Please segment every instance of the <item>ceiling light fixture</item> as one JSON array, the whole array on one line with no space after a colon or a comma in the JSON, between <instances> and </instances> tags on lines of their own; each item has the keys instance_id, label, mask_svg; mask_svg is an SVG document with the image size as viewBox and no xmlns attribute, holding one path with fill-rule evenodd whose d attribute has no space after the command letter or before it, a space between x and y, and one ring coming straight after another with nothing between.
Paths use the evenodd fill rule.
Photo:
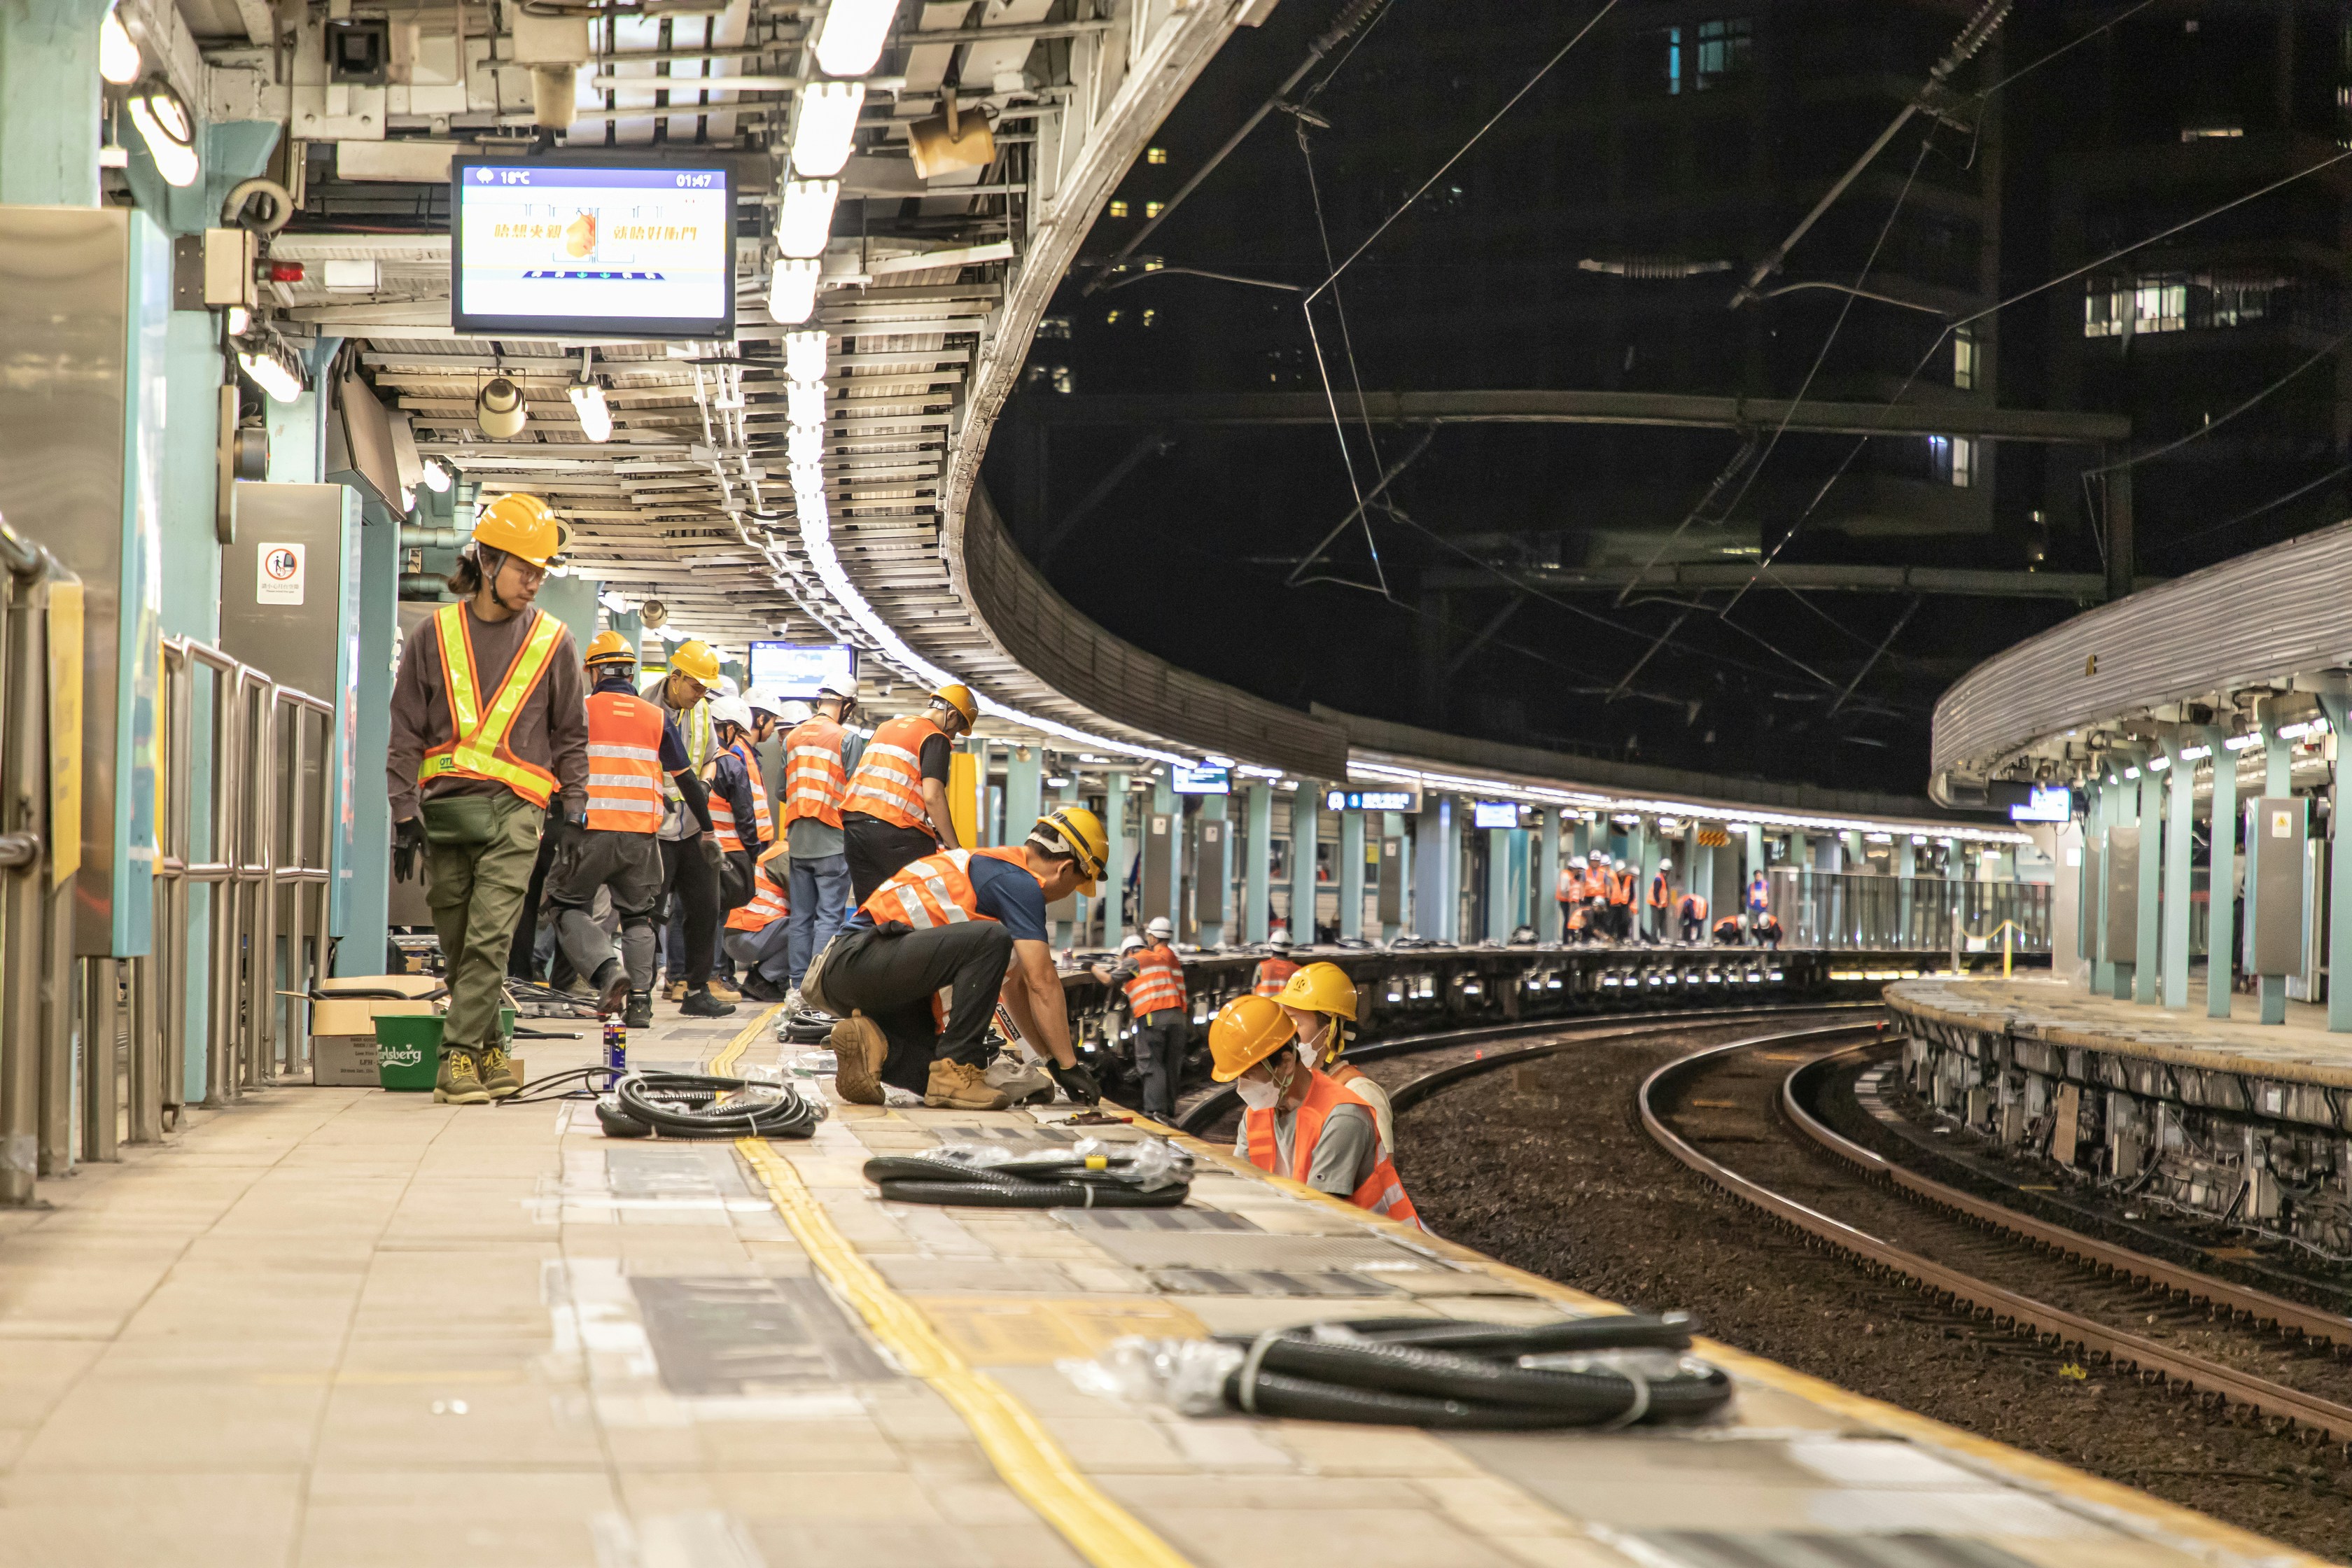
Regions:
<instances>
[{"instance_id":1,"label":"ceiling light fixture","mask_svg":"<svg viewBox=\"0 0 2352 1568\"><path fill-rule=\"evenodd\" d=\"M238 345L236 356L241 371L277 403L290 404L299 399L306 389L300 363L280 341L272 336L260 341Z\"/></svg>"},{"instance_id":2,"label":"ceiling light fixture","mask_svg":"<svg viewBox=\"0 0 2352 1568\"><path fill-rule=\"evenodd\" d=\"M787 383L787 423L792 426L819 428L826 422L826 391L821 382L806 384Z\"/></svg>"},{"instance_id":3,"label":"ceiling light fixture","mask_svg":"<svg viewBox=\"0 0 2352 1568\"><path fill-rule=\"evenodd\" d=\"M201 172L201 161L195 150L194 123L186 106L176 91L160 77L148 77L134 89L128 100L128 110L163 179L176 188L193 184Z\"/></svg>"},{"instance_id":4,"label":"ceiling light fixture","mask_svg":"<svg viewBox=\"0 0 2352 1568\"><path fill-rule=\"evenodd\" d=\"M505 376L497 376L484 385L478 396L476 411L476 424L485 436L494 439L512 439L522 432L528 421L528 412L521 390Z\"/></svg>"},{"instance_id":5,"label":"ceiling light fixture","mask_svg":"<svg viewBox=\"0 0 2352 1568\"><path fill-rule=\"evenodd\" d=\"M829 75L838 77L863 76L871 70L878 58L898 8L898 0L832 0L816 29L813 47L820 68Z\"/></svg>"},{"instance_id":6,"label":"ceiling light fixture","mask_svg":"<svg viewBox=\"0 0 2352 1568\"><path fill-rule=\"evenodd\" d=\"M823 179L839 175L852 150L857 121L866 99L866 86L858 81L810 82L794 97L790 142L792 169L803 179Z\"/></svg>"},{"instance_id":7,"label":"ceiling light fixture","mask_svg":"<svg viewBox=\"0 0 2352 1568\"><path fill-rule=\"evenodd\" d=\"M779 325L796 326L805 321L814 313L823 262L817 258L800 258L785 257L776 259L771 278L767 309L772 321Z\"/></svg>"},{"instance_id":8,"label":"ceiling light fixture","mask_svg":"<svg viewBox=\"0 0 2352 1568\"><path fill-rule=\"evenodd\" d=\"M113 8L110 8L100 25L99 67L101 77L107 81L117 86L127 86L138 80L143 68L141 50Z\"/></svg>"},{"instance_id":9,"label":"ceiling light fixture","mask_svg":"<svg viewBox=\"0 0 2352 1568\"><path fill-rule=\"evenodd\" d=\"M427 489L435 493L447 493L452 488L453 477L449 469L436 458L426 457L422 463L422 482Z\"/></svg>"},{"instance_id":10,"label":"ceiling light fixture","mask_svg":"<svg viewBox=\"0 0 2352 1568\"><path fill-rule=\"evenodd\" d=\"M820 328L788 332L784 338L787 380L797 385L822 386L827 372L828 363L829 333Z\"/></svg>"},{"instance_id":11,"label":"ceiling light fixture","mask_svg":"<svg viewBox=\"0 0 2352 1568\"><path fill-rule=\"evenodd\" d=\"M785 181L776 220L776 243L781 255L790 258L820 258L825 247L840 188L838 179Z\"/></svg>"}]
</instances>

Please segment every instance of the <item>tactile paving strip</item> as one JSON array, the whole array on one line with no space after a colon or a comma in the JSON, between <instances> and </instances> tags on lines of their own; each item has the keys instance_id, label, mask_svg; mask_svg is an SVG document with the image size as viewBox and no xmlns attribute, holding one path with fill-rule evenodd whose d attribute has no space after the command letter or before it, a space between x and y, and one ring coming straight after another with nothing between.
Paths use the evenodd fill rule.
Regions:
<instances>
[{"instance_id":1,"label":"tactile paving strip","mask_svg":"<svg viewBox=\"0 0 2352 1568\"><path fill-rule=\"evenodd\" d=\"M1120 1210L1063 1209L1048 1211L1064 1224L1081 1232L1116 1231L1244 1233L1263 1235L1263 1228L1244 1215L1215 1210L1177 1208L1170 1209Z\"/></svg>"},{"instance_id":2,"label":"tactile paving strip","mask_svg":"<svg viewBox=\"0 0 2352 1568\"><path fill-rule=\"evenodd\" d=\"M1275 1298L1392 1298L1401 1293L1391 1286L1367 1276L1336 1271L1292 1273L1276 1269L1227 1269L1179 1268L1150 1269L1147 1274L1156 1289L1170 1294L1270 1297Z\"/></svg>"}]
</instances>

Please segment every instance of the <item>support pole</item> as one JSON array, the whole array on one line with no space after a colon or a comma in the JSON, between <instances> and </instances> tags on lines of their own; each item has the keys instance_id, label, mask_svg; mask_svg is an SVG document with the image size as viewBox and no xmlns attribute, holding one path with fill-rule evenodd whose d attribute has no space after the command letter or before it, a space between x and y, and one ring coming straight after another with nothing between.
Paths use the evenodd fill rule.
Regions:
<instances>
[{"instance_id":1,"label":"support pole","mask_svg":"<svg viewBox=\"0 0 2352 1568\"><path fill-rule=\"evenodd\" d=\"M1533 891L1539 941L1554 944L1563 938L1561 910L1557 898L1561 863L1561 819L1559 812L1546 806L1539 814L1538 863Z\"/></svg>"},{"instance_id":2,"label":"support pole","mask_svg":"<svg viewBox=\"0 0 2352 1568\"><path fill-rule=\"evenodd\" d=\"M2085 902L2091 924L2088 951L2093 962L2093 994L2111 996L2115 984L2115 963L2107 946L2108 855L2111 847L2107 835L2115 815L2118 791L2115 781L2103 781L2092 786L2090 816L2093 826L2091 839L2098 850L2095 858L2086 856L2085 873L2087 882Z\"/></svg>"},{"instance_id":3,"label":"support pole","mask_svg":"<svg viewBox=\"0 0 2352 1568\"><path fill-rule=\"evenodd\" d=\"M1196 847L1193 907L1198 943L1205 949L1223 946L1230 920L1231 875L1228 795L1202 796L1195 823L1196 847L1203 845L1210 834L1204 824L1213 822L1219 825L1216 833L1222 841L1213 855Z\"/></svg>"},{"instance_id":4,"label":"support pole","mask_svg":"<svg viewBox=\"0 0 2352 1568\"><path fill-rule=\"evenodd\" d=\"M1265 783L1249 784L1246 798L1244 892L1245 905L1241 922L1245 941L1254 944L1265 942L1270 931L1270 888L1272 790Z\"/></svg>"},{"instance_id":5,"label":"support pole","mask_svg":"<svg viewBox=\"0 0 2352 1568\"><path fill-rule=\"evenodd\" d=\"M2210 747L2212 784L2210 814L2209 921L2207 945L2207 1016L2221 1020L2231 1017L2234 973L2238 753L2225 750L2226 728L2210 726L2203 731L2204 742Z\"/></svg>"},{"instance_id":6,"label":"support pole","mask_svg":"<svg viewBox=\"0 0 2352 1568\"><path fill-rule=\"evenodd\" d=\"M2164 772L2150 765L2157 757L2152 752L2141 761L2137 801L2140 837L2132 1002L2153 1005L2158 1001L2162 855Z\"/></svg>"},{"instance_id":7,"label":"support pole","mask_svg":"<svg viewBox=\"0 0 2352 1568\"><path fill-rule=\"evenodd\" d=\"M1125 896L1126 880L1132 860L1132 850L1127 830L1126 812L1129 795L1129 775L1122 771L1108 774L1103 818L1107 841L1107 877L1101 890L1103 905L1102 945L1115 949L1123 932L1126 921Z\"/></svg>"},{"instance_id":8,"label":"support pole","mask_svg":"<svg viewBox=\"0 0 2352 1568\"><path fill-rule=\"evenodd\" d=\"M2161 1005L2168 1009L2185 1009L2189 1004L2189 990L2192 867L2192 829L2197 764L2194 759L2184 760L2181 753L2186 747L2186 732L2177 732L2167 739L2167 753L2172 760L2165 776L2169 808L2166 826L2160 968Z\"/></svg>"},{"instance_id":9,"label":"support pole","mask_svg":"<svg viewBox=\"0 0 2352 1568\"><path fill-rule=\"evenodd\" d=\"M1319 784L1302 779L1294 796L1291 808L1291 895L1289 928L1293 942L1302 948L1315 943L1317 884L1317 847L1319 829Z\"/></svg>"},{"instance_id":10,"label":"support pole","mask_svg":"<svg viewBox=\"0 0 2352 1568\"><path fill-rule=\"evenodd\" d=\"M1007 757L1003 820L1000 843L1016 846L1024 842L1042 812L1043 758L1038 749L1028 745L1014 748Z\"/></svg>"},{"instance_id":11,"label":"support pole","mask_svg":"<svg viewBox=\"0 0 2352 1568\"><path fill-rule=\"evenodd\" d=\"M1638 853L1633 858L1638 870L1633 896L1635 929L1644 941L1657 941L1662 933L1649 929L1653 919L1648 904L1649 889L1663 856L1662 847L1654 818L1645 816L1640 818L1633 831L1637 836Z\"/></svg>"},{"instance_id":12,"label":"support pole","mask_svg":"<svg viewBox=\"0 0 2352 1568\"><path fill-rule=\"evenodd\" d=\"M1487 829L1486 834L1486 937L1492 942L1507 942L1511 929L1510 871L1512 840L1517 829Z\"/></svg>"},{"instance_id":13,"label":"support pole","mask_svg":"<svg viewBox=\"0 0 2352 1568\"><path fill-rule=\"evenodd\" d=\"M2264 795L2281 798L2291 793L2291 743L2277 733L2277 722L2266 705L2261 728L2264 751L2265 781ZM2285 975L2263 975L2259 977L2260 1022L2264 1025L2283 1025L2285 1020ZM2252 895L2256 864L2254 847L2261 843L2261 835L2249 835L2248 916L2250 937L2254 926L2254 899Z\"/></svg>"},{"instance_id":14,"label":"support pole","mask_svg":"<svg viewBox=\"0 0 2352 1568\"><path fill-rule=\"evenodd\" d=\"M2346 816L2352 804L2352 745L2346 742L2346 726L2352 714L2352 701L2340 693L2323 693L2320 698L2328 721L2336 754L2333 784L2329 853L2329 890L2326 948L2328 979L2327 1027L2331 1032L2352 1032L2352 831L2347 831Z\"/></svg>"},{"instance_id":15,"label":"support pole","mask_svg":"<svg viewBox=\"0 0 2352 1568\"><path fill-rule=\"evenodd\" d=\"M1359 809L1342 812L1339 824L1339 934L1342 939L1359 939L1362 936L1365 880L1365 814Z\"/></svg>"}]
</instances>

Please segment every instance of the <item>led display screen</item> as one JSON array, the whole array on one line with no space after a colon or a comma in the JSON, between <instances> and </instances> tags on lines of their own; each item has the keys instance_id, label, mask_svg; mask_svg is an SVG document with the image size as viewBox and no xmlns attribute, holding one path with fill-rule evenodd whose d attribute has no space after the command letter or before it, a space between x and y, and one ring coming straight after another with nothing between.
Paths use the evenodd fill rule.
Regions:
<instances>
[{"instance_id":1,"label":"led display screen","mask_svg":"<svg viewBox=\"0 0 2352 1568\"><path fill-rule=\"evenodd\" d=\"M2065 823L2073 815L2072 791L2065 785L2034 784L2027 802L2011 805L2009 814L2012 822Z\"/></svg>"},{"instance_id":2,"label":"led display screen","mask_svg":"<svg viewBox=\"0 0 2352 1568\"><path fill-rule=\"evenodd\" d=\"M1513 802L1475 802L1474 806L1474 827L1480 829L1511 829L1519 826L1519 806Z\"/></svg>"},{"instance_id":3,"label":"led display screen","mask_svg":"<svg viewBox=\"0 0 2352 1568\"><path fill-rule=\"evenodd\" d=\"M735 312L733 198L728 168L715 164L648 166L555 163L512 163L458 159L452 162L452 323L455 330L477 333L708 339L732 336Z\"/></svg>"},{"instance_id":4,"label":"led display screen","mask_svg":"<svg viewBox=\"0 0 2352 1568\"><path fill-rule=\"evenodd\" d=\"M748 663L751 687L770 690L783 700L813 700L821 686L830 681L853 690L856 675L855 648L848 645L799 645L779 640L754 640L750 644Z\"/></svg>"},{"instance_id":5,"label":"led display screen","mask_svg":"<svg viewBox=\"0 0 2352 1568\"><path fill-rule=\"evenodd\" d=\"M1223 795L1230 793L1230 772L1224 768L1208 767L1194 769L1176 764L1171 766L1171 791L1181 795Z\"/></svg>"}]
</instances>

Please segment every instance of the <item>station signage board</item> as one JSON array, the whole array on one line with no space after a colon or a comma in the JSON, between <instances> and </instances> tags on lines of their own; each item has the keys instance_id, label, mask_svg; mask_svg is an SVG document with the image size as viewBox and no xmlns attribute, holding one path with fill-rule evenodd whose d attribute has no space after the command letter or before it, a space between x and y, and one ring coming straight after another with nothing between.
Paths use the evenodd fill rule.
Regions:
<instances>
[{"instance_id":1,"label":"station signage board","mask_svg":"<svg viewBox=\"0 0 2352 1568\"><path fill-rule=\"evenodd\" d=\"M1417 786L1407 788L1342 790L1328 790L1324 798L1325 808L1333 812L1354 811L1374 811L1410 814L1419 812L1422 804L1421 790Z\"/></svg>"}]
</instances>

